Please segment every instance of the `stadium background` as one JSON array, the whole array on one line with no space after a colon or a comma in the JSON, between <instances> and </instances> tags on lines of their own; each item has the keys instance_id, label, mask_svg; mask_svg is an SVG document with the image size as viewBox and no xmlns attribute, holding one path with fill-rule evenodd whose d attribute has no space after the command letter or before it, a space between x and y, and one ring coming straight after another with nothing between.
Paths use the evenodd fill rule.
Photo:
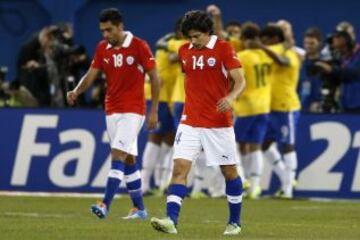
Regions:
<instances>
[{"instance_id":1,"label":"stadium background","mask_svg":"<svg viewBox=\"0 0 360 240\"><path fill-rule=\"evenodd\" d=\"M76 42L84 44L91 56L100 37L97 15L100 9L112 6L118 7L124 15L126 28L148 41L153 48L156 40L167 32L172 31L175 20L189 9L204 8L211 3L215 3L222 9L224 22L234 19L241 21L252 20L260 24L284 18L292 22L298 44L302 44L302 33L308 26L318 26L326 33L331 33L338 22L345 20L354 23L355 29L359 29L358 14L360 2L352 1L340 1L334 2L305 0L297 3L283 0L265 1L243 1L229 0L225 1L189 0L167 1L163 0L153 1L140 0L106 1L65 0L61 1L44 0L40 1L13 0L0 2L0 65L9 66L8 79L14 78L15 61L18 49L33 33L45 25L62 22L73 22ZM0 139L0 190L42 191L61 192L102 192L102 188L92 185L108 153L102 138L104 129L102 111L77 112L69 110L8 110L0 109L0 128L2 135ZM358 116L334 115L305 115L301 120L298 149L300 162L300 172L311 163L317 163L310 173L303 175L305 187L296 192L299 196L346 198L360 198L360 166L359 151L360 141ZM49 172L51 161L62 152L77 147L80 143L61 143L59 136L62 131L84 129L93 134L96 140L92 159L97 162L91 166L89 176L84 176L84 172L79 173L80 185L73 186L65 181L71 181L79 171L74 163L64 164L63 175L56 178L62 183L58 186ZM26 116L32 117L38 115L47 115L53 123L51 129L42 129L35 133L36 143L49 143L49 153L45 156L30 156L29 169L20 164L18 175L28 176L19 180L18 184L13 184L14 169L17 153L26 151L20 145L21 134L29 130L23 128ZM268 175L267 187L272 191L276 184ZM145 138L143 134L140 146L144 145ZM84 122L79 116L92 120ZM315 178L318 173L319 179ZM20 158L23 162L25 158Z\"/></svg>"}]
</instances>

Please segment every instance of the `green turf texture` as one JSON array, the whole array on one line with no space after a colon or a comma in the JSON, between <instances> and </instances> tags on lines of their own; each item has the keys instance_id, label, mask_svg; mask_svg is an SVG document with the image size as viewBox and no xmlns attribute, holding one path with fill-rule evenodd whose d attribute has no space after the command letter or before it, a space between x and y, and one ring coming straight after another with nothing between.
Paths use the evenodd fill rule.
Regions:
<instances>
[{"instance_id":1,"label":"green turf texture","mask_svg":"<svg viewBox=\"0 0 360 240\"><path fill-rule=\"evenodd\" d=\"M115 200L108 218L100 220L90 213L89 206L96 201L91 198L30 197L12 197L0 196L0 239L4 240L19 239L23 240L32 239L96 239L100 240L111 239L128 239L132 240L143 239L249 239L360 239L360 202L318 202L303 200L276 200L272 199L250 200L244 200L242 216L242 232L240 236L222 236L227 219L227 204L226 199L201 199L197 200L185 199L181 211L177 235L168 235L154 231L150 225L149 220L144 221L138 220L121 220L122 216L126 215L130 207L130 199L126 197ZM148 197L144 199L150 216L163 217L165 213L165 198Z\"/></svg>"}]
</instances>

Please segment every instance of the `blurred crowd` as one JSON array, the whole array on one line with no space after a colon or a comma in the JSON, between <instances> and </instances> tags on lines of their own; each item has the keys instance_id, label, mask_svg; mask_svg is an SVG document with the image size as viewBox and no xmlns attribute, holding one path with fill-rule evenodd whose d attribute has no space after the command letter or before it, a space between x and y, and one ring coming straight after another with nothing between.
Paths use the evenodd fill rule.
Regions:
<instances>
[{"instance_id":1,"label":"blurred crowd","mask_svg":"<svg viewBox=\"0 0 360 240\"><path fill-rule=\"evenodd\" d=\"M344 21L337 24L331 33L323 34L318 27L310 27L304 32L302 44L295 42L291 24L284 20L269 24L278 24L284 32L285 42L289 48L293 48L298 54L302 64L299 80L298 93L302 103L302 111L320 113L346 112L355 113L360 112L360 94L356 94L360 88L360 48L356 41L355 29L351 23ZM0 67L0 106L17 107L67 107L65 96L66 92L74 87L80 80L82 75L87 71L91 60L83 46L74 42L72 24L66 23L57 25L47 26L36 33L22 46L17 57L17 72L15 79L6 79L6 67ZM241 32L242 24L237 21L231 21L223 26L221 21L216 21L220 16L215 10L209 12L214 18L216 34L221 34L232 44L236 51L240 51L244 48L241 39ZM104 75L98 79L94 87L77 102L77 107L102 108L106 85ZM158 49L162 44L157 44Z\"/></svg>"}]
</instances>

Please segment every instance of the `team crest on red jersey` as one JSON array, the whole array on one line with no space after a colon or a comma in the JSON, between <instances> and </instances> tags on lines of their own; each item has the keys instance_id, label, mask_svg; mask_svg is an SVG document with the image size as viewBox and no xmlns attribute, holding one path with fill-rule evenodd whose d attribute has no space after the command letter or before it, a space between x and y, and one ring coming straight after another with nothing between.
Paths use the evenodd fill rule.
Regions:
<instances>
[{"instance_id":1,"label":"team crest on red jersey","mask_svg":"<svg viewBox=\"0 0 360 240\"><path fill-rule=\"evenodd\" d=\"M211 67L215 66L216 62L216 59L213 57L211 57L207 59L207 62L210 67Z\"/></svg>"},{"instance_id":2,"label":"team crest on red jersey","mask_svg":"<svg viewBox=\"0 0 360 240\"><path fill-rule=\"evenodd\" d=\"M132 65L134 62L134 57L130 56L129 55L126 59L126 61L128 65Z\"/></svg>"}]
</instances>

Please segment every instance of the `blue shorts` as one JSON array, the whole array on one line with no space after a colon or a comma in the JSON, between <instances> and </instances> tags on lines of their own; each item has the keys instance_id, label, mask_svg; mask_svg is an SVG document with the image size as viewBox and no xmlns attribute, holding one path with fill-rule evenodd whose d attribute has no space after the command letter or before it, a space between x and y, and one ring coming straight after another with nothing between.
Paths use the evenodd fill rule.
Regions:
<instances>
[{"instance_id":1,"label":"blue shorts","mask_svg":"<svg viewBox=\"0 0 360 240\"><path fill-rule=\"evenodd\" d=\"M151 131L151 133L160 134L164 134L170 132L175 132L173 116L172 115L168 105L166 102L161 102L159 103L158 112L158 124L157 128ZM147 106L147 110L150 110L151 108L151 101L148 101L146 102Z\"/></svg>"},{"instance_id":2,"label":"blue shorts","mask_svg":"<svg viewBox=\"0 0 360 240\"><path fill-rule=\"evenodd\" d=\"M242 143L249 143L262 144L264 139L269 118L269 114L261 114L252 116L244 117L237 117L235 121L235 125L234 125L236 141Z\"/></svg>"},{"instance_id":3,"label":"blue shorts","mask_svg":"<svg viewBox=\"0 0 360 240\"><path fill-rule=\"evenodd\" d=\"M173 104L174 110L174 123L175 129L177 129L180 123L183 112L184 107L184 103L180 102L176 102Z\"/></svg>"},{"instance_id":4,"label":"blue shorts","mask_svg":"<svg viewBox=\"0 0 360 240\"><path fill-rule=\"evenodd\" d=\"M295 143L296 131L298 120L300 115L300 111L286 112L274 112L276 111L270 113L270 119L265 139L270 140L276 141L279 144L287 144L294 145Z\"/></svg>"}]
</instances>

